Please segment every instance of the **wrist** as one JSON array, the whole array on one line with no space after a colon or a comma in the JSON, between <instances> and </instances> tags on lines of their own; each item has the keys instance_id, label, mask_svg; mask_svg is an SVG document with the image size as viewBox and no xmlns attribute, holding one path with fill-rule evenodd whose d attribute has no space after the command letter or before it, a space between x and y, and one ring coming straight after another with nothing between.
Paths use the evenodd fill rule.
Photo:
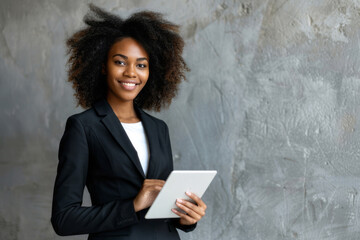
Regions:
<instances>
[{"instance_id":1,"label":"wrist","mask_svg":"<svg viewBox=\"0 0 360 240\"><path fill-rule=\"evenodd\" d=\"M136 199L134 199L133 203L135 212L141 211L140 210L137 203Z\"/></svg>"}]
</instances>

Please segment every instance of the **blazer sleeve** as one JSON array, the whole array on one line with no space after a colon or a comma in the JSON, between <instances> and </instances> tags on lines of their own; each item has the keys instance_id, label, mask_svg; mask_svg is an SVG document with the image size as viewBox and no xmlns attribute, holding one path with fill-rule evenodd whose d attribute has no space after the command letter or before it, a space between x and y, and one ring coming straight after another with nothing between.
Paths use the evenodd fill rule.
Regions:
<instances>
[{"instance_id":1,"label":"blazer sleeve","mask_svg":"<svg viewBox=\"0 0 360 240\"><path fill-rule=\"evenodd\" d=\"M197 223L190 225L183 225L179 223L179 219L177 218L173 219L170 219L170 220L176 228L177 228L185 232L190 232L194 230L196 228L197 224ZM173 161L172 152L170 139L169 134L169 132L167 124L165 122L165 129L166 135L165 137L168 149L169 149L169 160L170 158L172 163ZM173 167L173 164L172 165Z\"/></svg>"},{"instance_id":2,"label":"blazer sleeve","mask_svg":"<svg viewBox=\"0 0 360 240\"><path fill-rule=\"evenodd\" d=\"M73 116L68 118L63 136L60 142L58 156L59 159L53 195L51 222L54 229L57 234L62 236L80 234L86 234L119 229L138 222L139 220L135 212L132 200L125 201L115 200L102 205L87 207L82 206L83 193L87 177L89 157L89 149L85 129L80 120Z\"/></svg>"}]
</instances>

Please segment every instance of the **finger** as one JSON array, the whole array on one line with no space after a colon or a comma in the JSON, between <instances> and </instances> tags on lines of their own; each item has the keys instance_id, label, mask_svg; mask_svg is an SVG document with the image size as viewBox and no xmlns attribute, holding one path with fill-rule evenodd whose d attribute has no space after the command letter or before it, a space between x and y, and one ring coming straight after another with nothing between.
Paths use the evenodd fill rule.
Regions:
<instances>
[{"instance_id":1,"label":"finger","mask_svg":"<svg viewBox=\"0 0 360 240\"><path fill-rule=\"evenodd\" d=\"M198 215L203 216L205 215L205 209L202 209L204 208L198 206L191 202L183 199L177 199L177 202L175 202L183 205L189 209L197 213Z\"/></svg>"},{"instance_id":2,"label":"finger","mask_svg":"<svg viewBox=\"0 0 360 240\"><path fill-rule=\"evenodd\" d=\"M194 210L178 202L175 204L182 210L187 213L187 215L191 217L192 218L193 218L198 221L199 220L202 218L202 215L201 215Z\"/></svg>"},{"instance_id":3,"label":"finger","mask_svg":"<svg viewBox=\"0 0 360 240\"><path fill-rule=\"evenodd\" d=\"M191 225L191 224L195 224L197 221L193 218L188 215L185 214L180 212L181 211L175 210L177 209L172 209L172 210L176 215L180 216L181 219L183 219Z\"/></svg>"},{"instance_id":4,"label":"finger","mask_svg":"<svg viewBox=\"0 0 360 240\"><path fill-rule=\"evenodd\" d=\"M205 210L206 210L207 206L206 205L202 200L203 199L199 198L196 194L190 192L186 192L187 197L188 196L197 203L198 207L199 206Z\"/></svg>"}]
</instances>

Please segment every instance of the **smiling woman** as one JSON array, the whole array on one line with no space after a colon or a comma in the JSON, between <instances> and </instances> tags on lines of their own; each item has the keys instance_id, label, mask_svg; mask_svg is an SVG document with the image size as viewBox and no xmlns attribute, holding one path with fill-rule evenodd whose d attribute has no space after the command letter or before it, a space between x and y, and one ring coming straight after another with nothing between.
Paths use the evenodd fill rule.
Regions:
<instances>
[{"instance_id":1,"label":"smiling woman","mask_svg":"<svg viewBox=\"0 0 360 240\"><path fill-rule=\"evenodd\" d=\"M206 204L194 194L187 194L194 201L178 200L176 205L185 212L173 210L179 219L144 219L145 214L164 185L164 181L173 169L173 162L168 128L165 122L144 112L143 109L160 111L163 107L169 106L177 91L179 85L185 78L184 72L188 69L181 55L184 43L177 32L179 27L165 20L160 14L152 12L139 12L124 20L90 4L91 11L85 18L86 28L77 32L67 41L69 57L69 80L73 85L78 104L88 110L69 117L59 147L59 161L55 183L51 221L55 231L60 235L89 234L88 239L97 240L153 239L162 240L180 239L176 228L188 232L194 230L198 221L205 215ZM88 207L81 206L85 185L90 193L92 206Z\"/></svg>"},{"instance_id":2,"label":"smiling woman","mask_svg":"<svg viewBox=\"0 0 360 240\"><path fill-rule=\"evenodd\" d=\"M108 64L109 56L115 57L119 60L118 64L126 64L127 56L116 55L116 53L109 55L110 50L114 50L115 45L122 39L127 38L132 38L146 52L147 56L149 75L148 82L145 87L135 99L135 103L143 109L159 111L164 107L168 107L177 93L179 84L185 79L185 71L189 70L185 62L182 57L184 42L178 33L179 26L165 20L160 13L147 11L139 12L131 15L128 19L124 20L118 16L111 14L91 4L90 5L91 11L85 16L84 22L89 26L75 33L67 42L69 56L69 76L68 80L73 83L78 104L85 108L90 108L97 101L106 97L108 91L106 83L104 80L104 67Z\"/></svg>"}]
</instances>

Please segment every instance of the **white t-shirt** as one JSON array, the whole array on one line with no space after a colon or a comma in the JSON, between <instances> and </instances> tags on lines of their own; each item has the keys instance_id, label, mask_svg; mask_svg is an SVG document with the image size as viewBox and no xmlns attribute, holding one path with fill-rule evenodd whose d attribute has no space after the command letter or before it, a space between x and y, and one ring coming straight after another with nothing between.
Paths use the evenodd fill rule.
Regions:
<instances>
[{"instance_id":1,"label":"white t-shirt","mask_svg":"<svg viewBox=\"0 0 360 240\"><path fill-rule=\"evenodd\" d=\"M145 174L146 175L147 173L149 161L149 148L148 143L144 129L141 120L140 122L134 123L121 123L127 134L132 144L136 150L142 167Z\"/></svg>"}]
</instances>

